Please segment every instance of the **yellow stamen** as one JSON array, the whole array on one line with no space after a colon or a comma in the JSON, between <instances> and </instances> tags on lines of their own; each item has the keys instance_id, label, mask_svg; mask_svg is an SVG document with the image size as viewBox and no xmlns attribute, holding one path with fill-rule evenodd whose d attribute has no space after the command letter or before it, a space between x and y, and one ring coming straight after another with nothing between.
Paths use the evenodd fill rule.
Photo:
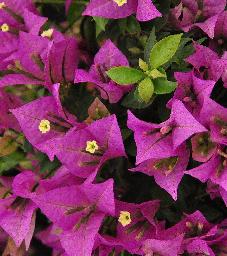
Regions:
<instances>
[{"instance_id":1,"label":"yellow stamen","mask_svg":"<svg viewBox=\"0 0 227 256\"><path fill-rule=\"evenodd\" d=\"M92 154L94 154L99 148L99 147L96 141L94 140L92 141L87 141L86 146L86 151Z\"/></svg>"},{"instance_id":2,"label":"yellow stamen","mask_svg":"<svg viewBox=\"0 0 227 256\"><path fill-rule=\"evenodd\" d=\"M39 131L43 134L44 134L50 131L50 124L49 120L44 119L42 120L41 121L39 125Z\"/></svg>"},{"instance_id":3,"label":"yellow stamen","mask_svg":"<svg viewBox=\"0 0 227 256\"><path fill-rule=\"evenodd\" d=\"M4 32L8 32L9 30L9 25L5 23L1 25L1 31Z\"/></svg>"},{"instance_id":4,"label":"yellow stamen","mask_svg":"<svg viewBox=\"0 0 227 256\"><path fill-rule=\"evenodd\" d=\"M5 6L6 8L6 6L5 2L0 2L0 9L3 9Z\"/></svg>"},{"instance_id":5,"label":"yellow stamen","mask_svg":"<svg viewBox=\"0 0 227 256\"><path fill-rule=\"evenodd\" d=\"M45 30L43 31L41 35L43 37L51 38L53 34L54 30L55 29L49 28L51 29Z\"/></svg>"},{"instance_id":6,"label":"yellow stamen","mask_svg":"<svg viewBox=\"0 0 227 256\"><path fill-rule=\"evenodd\" d=\"M191 229L193 226L194 225L190 222L186 222L185 225L186 223L186 227Z\"/></svg>"},{"instance_id":7,"label":"yellow stamen","mask_svg":"<svg viewBox=\"0 0 227 256\"><path fill-rule=\"evenodd\" d=\"M200 221L197 225L197 226L200 232L202 230L204 226L202 222L201 224Z\"/></svg>"},{"instance_id":8,"label":"yellow stamen","mask_svg":"<svg viewBox=\"0 0 227 256\"><path fill-rule=\"evenodd\" d=\"M120 7L127 3L127 0L112 0Z\"/></svg>"},{"instance_id":9,"label":"yellow stamen","mask_svg":"<svg viewBox=\"0 0 227 256\"><path fill-rule=\"evenodd\" d=\"M124 227L130 224L132 220L131 221L131 217L130 212L126 211L120 211L120 215L118 219L118 223L119 221L123 227Z\"/></svg>"},{"instance_id":10,"label":"yellow stamen","mask_svg":"<svg viewBox=\"0 0 227 256\"><path fill-rule=\"evenodd\" d=\"M55 229L51 232L55 235L59 235L64 231L60 228L57 228Z\"/></svg>"}]
</instances>

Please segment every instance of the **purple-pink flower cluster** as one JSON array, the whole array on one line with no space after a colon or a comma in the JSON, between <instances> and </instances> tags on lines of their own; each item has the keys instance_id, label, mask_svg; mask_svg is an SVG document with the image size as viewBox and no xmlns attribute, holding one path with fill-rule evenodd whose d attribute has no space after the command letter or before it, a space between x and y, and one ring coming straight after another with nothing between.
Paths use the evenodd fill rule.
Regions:
<instances>
[{"instance_id":1,"label":"purple-pink flower cluster","mask_svg":"<svg viewBox=\"0 0 227 256\"><path fill-rule=\"evenodd\" d=\"M166 106L170 111L169 119L158 123L143 120L131 108L125 117L125 124L120 123L114 108L109 111L101 101L114 106L133 90L133 85L122 86L111 80L106 73L110 68L121 66L129 67L131 64L125 54L109 39L104 42L98 51L87 69L79 63L84 61L80 39L61 33L42 16L31 1L23 0L4 0L0 5L0 74L0 130L2 134L9 130L22 135L33 146L33 152L29 156L32 160L32 168L20 167L17 176L0 176L0 222L1 232L11 238L17 248L24 246L27 251L34 236L53 249L53 255L71 256L108 255L119 255L126 250L131 254L151 256L204 255L227 255L227 219L218 224L209 223L199 210L183 215L178 223L170 227L156 215L162 208L162 201L154 199L138 202L124 202L120 197L114 179L108 176L108 169L103 168L110 160L130 157L125 149L125 144L122 127L126 127L134 139L136 146L136 164L127 167L131 174L137 172L154 177L155 183L172 197L174 203L178 198L179 186L184 175L189 175L207 184L207 192L211 198L222 198L227 207L227 109L212 98L212 93L219 83L223 84L222 91L227 89L227 51L218 52L218 47L227 39L225 0L207 0L201 1L183 0L171 10L168 19L172 26L186 32L192 29L201 29L209 38L209 47L193 41L194 53L184 60L192 67L187 72L174 72L177 88ZM125 18L134 14L138 21L149 21L162 15L150 0L91 0L82 13L86 16L96 16L111 19ZM99 95L101 100L96 100L89 120L82 121L68 110L63 103L64 94L71 87L87 86L83 83L91 84L92 92ZM37 152L45 153L52 162L57 158L61 165L54 174L46 175L41 172L35 156ZM20 96L7 91L6 88L21 91L21 86L43 88L45 92L43 96L25 103ZM50 223L46 229L40 230L35 229L36 215L40 210ZM97 178L99 171L105 171L106 178ZM192 168L187 168L193 159L198 164ZM67 1L66 9L69 10L71 2Z\"/></svg>"}]
</instances>

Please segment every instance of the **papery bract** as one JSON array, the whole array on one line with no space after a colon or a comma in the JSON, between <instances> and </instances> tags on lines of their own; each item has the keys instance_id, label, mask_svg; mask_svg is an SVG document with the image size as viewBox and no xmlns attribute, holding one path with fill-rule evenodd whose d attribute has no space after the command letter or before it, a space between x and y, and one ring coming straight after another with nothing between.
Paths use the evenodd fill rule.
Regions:
<instances>
[{"instance_id":1,"label":"papery bract","mask_svg":"<svg viewBox=\"0 0 227 256\"><path fill-rule=\"evenodd\" d=\"M121 86L110 80L110 79L105 72L108 71L111 67L120 66L129 66L128 60L118 48L109 40L107 40L104 45L100 48L99 52L95 55L94 60L94 64L90 68L88 72L80 69L76 70L75 77L75 83L88 82L94 83L101 94L101 97L110 101L110 103L115 103L119 101L126 92L127 92L132 88L129 86Z\"/></svg>"},{"instance_id":2,"label":"papery bract","mask_svg":"<svg viewBox=\"0 0 227 256\"><path fill-rule=\"evenodd\" d=\"M137 147L137 159L136 164L139 164L143 162L152 158L165 158L175 156L175 150L185 141L191 136L196 133L206 131L206 128L201 125L190 113L184 106L182 102L178 100L174 100L171 111L172 110L170 118L166 121L160 124L147 123L138 119L130 112L128 118L128 127L134 131L134 135Z\"/></svg>"},{"instance_id":3,"label":"papery bract","mask_svg":"<svg viewBox=\"0 0 227 256\"><path fill-rule=\"evenodd\" d=\"M22 104L22 102L19 97L16 96L12 94L6 93L1 89L0 92L0 107L1 111L0 120L0 129L5 129L9 128L13 129L17 131L20 131L20 128L18 123L14 116L8 111L13 108L20 107Z\"/></svg>"},{"instance_id":4,"label":"papery bract","mask_svg":"<svg viewBox=\"0 0 227 256\"><path fill-rule=\"evenodd\" d=\"M54 95L54 89L53 85L56 84L66 87L73 83L74 73L78 63L78 48L76 40L72 38L65 37L59 33L53 35L53 40L51 41L46 38L26 33L20 33L19 44L18 50L16 54L16 59L15 64L13 64L9 67L10 73L3 77L0 82L0 87L22 84L43 85Z\"/></svg>"},{"instance_id":5,"label":"papery bract","mask_svg":"<svg viewBox=\"0 0 227 256\"><path fill-rule=\"evenodd\" d=\"M210 224L200 212L197 211L192 214L187 216L181 221L174 226L170 228L159 234L158 239L175 239L176 234L184 235L184 240L183 238L181 249L181 253L185 251L186 252L194 254L201 253L209 255L215 256L212 251L211 246L212 244L216 243L216 239L222 237L223 235L219 230L217 226Z\"/></svg>"},{"instance_id":6,"label":"papery bract","mask_svg":"<svg viewBox=\"0 0 227 256\"><path fill-rule=\"evenodd\" d=\"M43 17L37 15L37 11L32 1L28 0L29 1L21 0L4 0L4 7L0 9L0 24L6 24L8 27L8 31L0 31L0 38L2 43L0 47L0 54L1 58L0 65L0 69L6 68L9 63L14 59L14 54L18 48L18 35L20 31L24 31L28 32L32 34L38 35L42 26L47 20L47 18Z\"/></svg>"},{"instance_id":7,"label":"papery bract","mask_svg":"<svg viewBox=\"0 0 227 256\"><path fill-rule=\"evenodd\" d=\"M57 227L52 224L51 224L48 228L37 233L36 236L42 243L50 247L54 250L58 252L58 254L62 255L64 253L64 250L61 245L59 235L62 231L63 230ZM62 254L60 254L61 252Z\"/></svg>"},{"instance_id":8,"label":"papery bract","mask_svg":"<svg viewBox=\"0 0 227 256\"><path fill-rule=\"evenodd\" d=\"M170 109L172 105L172 102L176 99L181 100L189 111L194 115L192 116L198 117L200 111L204 103L204 99L209 98L215 84L215 82L211 80L206 80L200 79L195 76L193 72L175 72L174 75L177 81L177 89L175 90L173 98L167 103L167 105Z\"/></svg>"},{"instance_id":9,"label":"papery bract","mask_svg":"<svg viewBox=\"0 0 227 256\"><path fill-rule=\"evenodd\" d=\"M65 135L65 133L77 123L74 117L66 114L58 103L55 98L51 96L43 97L38 99L19 108L12 110L12 112L17 119L20 125L22 130L29 141L33 145L38 149L48 154L48 155L53 160L54 153L48 146L49 142L53 144L55 140ZM50 124L50 130L43 134L39 129L40 124L43 120L47 120Z\"/></svg>"},{"instance_id":10,"label":"papery bract","mask_svg":"<svg viewBox=\"0 0 227 256\"><path fill-rule=\"evenodd\" d=\"M217 53L213 51L209 48L199 44L195 43L194 45L195 51L195 53L189 56L186 60L189 63L195 68L196 75L203 79L208 80L218 81L224 74L227 67L227 59L219 57Z\"/></svg>"},{"instance_id":11,"label":"papery bract","mask_svg":"<svg viewBox=\"0 0 227 256\"><path fill-rule=\"evenodd\" d=\"M140 21L148 21L150 20L161 16L161 14L156 8L151 1L147 0L127 0L126 3L121 6L117 4L117 1L113 0L91 0L87 7L83 13L83 15L96 16L101 16L99 17L118 19L127 17L135 13L136 14L136 18Z\"/></svg>"},{"instance_id":12,"label":"papery bract","mask_svg":"<svg viewBox=\"0 0 227 256\"><path fill-rule=\"evenodd\" d=\"M44 214L53 222L64 230L60 234L60 239L63 247L69 255L82 255L79 253L83 252L87 255L90 255L94 244L95 237L101 224L102 220L106 214L113 215L115 214L115 208L113 190L113 181L111 180L98 184L85 183L81 185L75 185L54 189L39 195L33 198L34 202L38 205Z\"/></svg>"},{"instance_id":13,"label":"papery bract","mask_svg":"<svg viewBox=\"0 0 227 256\"><path fill-rule=\"evenodd\" d=\"M146 240L143 244L143 250L146 255L153 255L153 253L157 253L162 255L163 256L178 256L181 251L182 242L183 240L183 236L181 235L175 238L167 240L149 239Z\"/></svg>"},{"instance_id":14,"label":"papery bract","mask_svg":"<svg viewBox=\"0 0 227 256\"><path fill-rule=\"evenodd\" d=\"M195 27L197 27L204 31L210 38L213 38L216 24L220 13L224 10L226 4L226 0L220 0L216 1L212 0L194 1L186 0L182 0L176 7L171 10L171 16L170 21L176 26L182 29L186 32Z\"/></svg>"},{"instance_id":15,"label":"papery bract","mask_svg":"<svg viewBox=\"0 0 227 256\"><path fill-rule=\"evenodd\" d=\"M20 174L15 177L13 182L12 187L14 194L10 195L5 198L1 199L0 206L0 226L11 236L15 243L18 248L24 240L25 241L26 249L28 249L33 235L35 224L35 214L36 206L29 198L32 192L32 189L35 184L34 175L30 171ZM21 186L22 182L27 185L25 187Z\"/></svg>"},{"instance_id":16,"label":"papery bract","mask_svg":"<svg viewBox=\"0 0 227 256\"><path fill-rule=\"evenodd\" d=\"M132 171L137 171L142 172L150 176L154 176L154 178L157 184L167 191L173 198L175 201L177 198L177 192L178 186L184 174L184 170L186 170L188 164L189 158L189 150L186 149L186 145L184 143L183 145L179 147L176 151L174 156L167 158L152 158L143 162L136 167L132 169L129 170Z\"/></svg>"},{"instance_id":17,"label":"papery bract","mask_svg":"<svg viewBox=\"0 0 227 256\"><path fill-rule=\"evenodd\" d=\"M222 144L227 145L227 108L224 107L219 104L213 100L209 98L207 98L202 109L201 108L200 117L201 123L210 130L210 136L212 141L218 143Z\"/></svg>"},{"instance_id":18,"label":"papery bract","mask_svg":"<svg viewBox=\"0 0 227 256\"><path fill-rule=\"evenodd\" d=\"M204 163L199 166L185 172L186 173L198 179L203 182L205 182L209 180L214 184L218 185L220 193L224 195L225 197L227 190L227 175L226 156L226 152L225 148L218 148L216 152L212 157L211 159Z\"/></svg>"},{"instance_id":19,"label":"papery bract","mask_svg":"<svg viewBox=\"0 0 227 256\"><path fill-rule=\"evenodd\" d=\"M93 122L93 123L82 129L73 129L67 133L64 137L64 139L60 140L53 145L52 149L52 153L56 155L61 162L68 168L70 172L77 176L85 178L94 172L97 172L98 170L107 160L123 156L125 155L124 147L120 130L117 121L115 114L110 116ZM87 143L95 143L98 148L97 150L91 151L87 150Z\"/></svg>"},{"instance_id":20,"label":"papery bract","mask_svg":"<svg viewBox=\"0 0 227 256\"><path fill-rule=\"evenodd\" d=\"M66 186L75 185L79 185L83 183L84 181L84 179L77 177L70 172L65 166L61 166L60 168L56 170L54 176L50 178L40 180L39 185L39 191L46 191L44 192L51 190L62 187Z\"/></svg>"},{"instance_id":21,"label":"papery bract","mask_svg":"<svg viewBox=\"0 0 227 256\"><path fill-rule=\"evenodd\" d=\"M128 251L133 254L141 254L142 252L141 247L144 240L149 238L155 236L157 230L157 226L156 222L154 218L157 211L159 207L159 201L155 200L154 201L150 201L139 204L128 203L120 201L116 201L116 215L119 217L122 212L128 212L131 217L131 221L125 226L122 225L122 223L118 223L117 230L117 236L115 240L117 243L122 245Z\"/></svg>"},{"instance_id":22,"label":"papery bract","mask_svg":"<svg viewBox=\"0 0 227 256\"><path fill-rule=\"evenodd\" d=\"M192 150L192 158L197 161L200 162L205 162L207 161L213 156L217 149L217 144L212 141L210 137L210 133L208 132L203 132L205 133L200 133L193 136L191 140Z\"/></svg>"}]
</instances>

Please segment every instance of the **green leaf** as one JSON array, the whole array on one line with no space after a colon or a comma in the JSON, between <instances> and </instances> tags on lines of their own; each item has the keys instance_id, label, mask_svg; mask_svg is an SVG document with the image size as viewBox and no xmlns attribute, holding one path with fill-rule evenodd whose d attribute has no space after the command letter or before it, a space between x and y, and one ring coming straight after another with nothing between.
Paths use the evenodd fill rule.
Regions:
<instances>
[{"instance_id":1,"label":"green leaf","mask_svg":"<svg viewBox=\"0 0 227 256\"><path fill-rule=\"evenodd\" d=\"M166 37L155 44L150 53L150 63L152 67L153 68L157 68L169 61L174 55L175 54L177 50L181 40L182 34L179 34L175 35L171 35L167 37Z\"/></svg>"},{"instance_id":2,"label":"green leaf","mask_svg":"<svg viewBox=\"0 0 227 256\"><path fill-rule=\"evenodd\" d=\"M127 24L126 29L129 34L139 34L141 31L140 24L134 16L129 16L127 19Z\"/></svg>"},{"instance_id":3,"label":"green leaf","mask_svg":"<svg viewBox=\"0 0 227 256\"><path fill-rule=\"evenodd\" d=\"M125 34L127 27L127 19L118 19L120 20L116 20L118 24L119 29L122 34Z\"/></svg>"},{"instance_id":4,"label":"green leaf","mask_svg":"<svg viewBox=\"0 0 227 256\"><path fill-rule=\"evenodd\" d=\"M150 105L151 105L155 97L152 97L151 101L147 102L149 103L142 102L138 94L138 88L137 86L136 90L131 91L128 95L127 94L123 100L122 99L121 105L126 108L137 109L142 109L146 108Z\"/></svg>"},{"instance_id":5,"label":"green leaf","mask_svg":"<svg viewBox=\"0 0 227 256\"><path fill-rule=\"evenodd\" d=\"M160 78L160 77L164 77L165 79L166 75L166 74L161 72L157 69L152 69L154 70L150 71L148 75L153 79Z\"/></svg>"},{"instance_id":6,"label":"green leaf","mask_svg":"<svg viewBox=\"0 0 227 256\"><path fill-rule=\"evenodd\" d=\"M26 140L25 138L24 143L22 147L23 151L26 152L33 152L33 150L34 150L32 145L31 145L27 139Z\"/></svg>"},{"instance_id":7,"label":"green leaf","mask_svg":"<svg viewBox=\"0 0 227 256\"><path fill-rule=\"evenodd\" d=\"M16 151L16 150L18 146L14 138L10 136L4 135L6 136L0 137L0 156L3 157L1 156L6 156L11 154Z\"/></svg>"},{"instance_id":8,"label":"green leaf","mask_svg":"<svg viewBox=\"0 0 227 256\"><path fill-rule=\"evenodd\" d=\"M150 100L154 92L154 87L153 83L149 77L147 77L139 83L138 88L139 97L146 103L148 103Z\"/></svg>"},{"instance_id":9,"label":"green leaf","mask_svg":"<svg viewBox=\"0 0 227 256\"><path fill-rule=\"evenodd\" d=\"M148 67L149 68L147 63L140 58L139 59L139 65L140 69L144 71L148 71Z\"/></svg>"},{"instance_id":10,"label":"green leaf","mask_svg":"<svg viewBox=\"0 0 227 256\"><path fill-rule=\"evenodd\" d=\"M62 97L64 106L73 114L76 116L77 116L78 120L83 121L88 117L88 108L94 100L94 98L92 94L88 93L86 93L87 90L85 86L71 86L67 92L66 96ZM65 94L60 94L63 95Z\"/></svg>"},{"instance_id":11,"label":"green leaf","mask_svg":"<svg viewBox=\"0 0 227 256\"><path fill-rule=\"evenodd\" d=\"M108 19L106 19L99 17L93 17L94 21L95 19L96 27L96 37L103 31L105 31L105 26L107 25L108 21Z\"/></svg>"},{"instance_id":12,"label":"green leaf","mask_svg":"<svg viewBox=\"0 0 227 256\"><path fill-rule=\"evenodd\" d=\"M3 171L8 171L8 170L13 168L17 166L21 160L22 161L24 158L24 154L21 152L17 151L7 156L1 157L0 158L0 173L5 172Z\"/></svg>"},{"instance_id":13,"label":"green leaf","mask_svg":"<svg viewBox=\"0 0 227 256\"><path fill-rule=\"evenodd\" d=\"M69 22L69 26L72 26L81 16L81 14L84 8L84 5L78 1L72 1L72 4L71 4L68 12L66 17L68 22ZM55 4L55 8L57 8L56 3ZM52 0L53 2L54 4L54 0Z\"/></svg>"},{"instance_id":14,"label":"green leaf","mask_svg":"<svg viewBox=\"0 0 227 256\"><path fill-rule=\"evenodd\" d=\"M151 32L147 40L147 41L144 51L144 56L145 62L149 63L151 49L152 49L156 42L155 27L153 27Z\"/></svg>"},{"instance_id":15,"label":"green leaf","mask_svg":"<svg viewBox=\"0 0 227 256\"><path fill-rule=\"evenodd\" d=\"M122 129L121 130L122 135L124 141L125 140L132 134L131 130L127 129L128 128L124 128Z\"/></svg>"},{"instance_id":16,"label":"green leaf","mask_svg":"<svg viewBox=\"0 0 227 256\"><path fill-rule=\"evenodd\" d=\"M134 68L132 68L124 66L119 66L121 67L115 67L111 69L106 72L109 77L115 82L120 85L128 85L133 84L138 82L144 78L144 73L141 71Z\"/></svg>"},{"instance_id":17,"label":"green leaf","mask_svg":"<svg viewBox=\"0 0 227 256\"><path fill-rule=\"evenodd\" d=\"M182 38L178 48L175 54L171 60L165 66L166 70L171 64L171 68L173 71L176 70L184 71L185 69L188 65L189 64L185 62L185 59L194 52L194 48L192 42L191 44L192 40L191 38Z\"/></svg>"},{"instance_id":18,"label":"green leaf","mask_svg":"<svg viewBox=\"0 0 227 256\"><path fill-rule=\"evenodd\" d=\"M169 81L164 78L158 78L153 80L154 86L154 92L157 94L165 94L170 93L175 90L176 86L176 82Z\"/></svg>"},{"instance_id":19,"label":"green leaf","mask_svg":"<svg viewBox=\"0 0 227 256\"><path fill-rule=\"evenodd\" d=\"M52 161L47 160L43 162L42 163L40 167L40 173L51 172L56 169L60 166L59 162L55 157L54 161L50 162Z\"/></svg>"}]
</instances>

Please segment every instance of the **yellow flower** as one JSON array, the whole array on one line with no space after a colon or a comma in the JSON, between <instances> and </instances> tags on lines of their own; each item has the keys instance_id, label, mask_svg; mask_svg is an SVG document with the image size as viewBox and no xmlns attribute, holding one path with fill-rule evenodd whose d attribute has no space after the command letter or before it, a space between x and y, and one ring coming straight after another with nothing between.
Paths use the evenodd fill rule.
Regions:
<instances>
[{"instance_id":1,"label":"yellow flower","mask_svg":"<svg viewBox=\"0 0 227 256\"><path fill-rule=\"evenodd\" d=\"M43 37L51 38L54 31L54 29L50 28L51 29L45 30L43 31L41 35Z\"/></svg>"},{"instance_id":2,"label":"yellow flower","mask_svg":"<svg viewBox=\"0 0 227 256\"><path fill-rule=\"evenodd\" d=\"M99 148L99 147L96 141L94 140L92 141L87 141L86 146L86 151L92 154L94 154Z\"/></svg>"},{"instance_id":3,"label":"yellow flower","mask_svg":"<svg viewBox=\"0 0 227 256\"><path fill-rule=\"evenodd\" d=\"M120 7L127 3L127 0L112 0Z\"/></svg>"},{"instance_id":4,"label":"yellow flower","mask_svg":"<svg viewBox=\"0 0 227 256\"><path fill-rule=\"evenodd\" d=\"M130 212L126 211L121 211L118 220L122 225L124 227L130 224L132 220L131 221L131 217Z\"/></svg>"},{"instance_id":5,"label":"yellow flower","mask_svg":"<svg viewBox=\"0 0 227 256\"><path fill-rule=\"evenodd\" d=\"M4 32L8 32L9 30L9 25L5 23L1 25L1 31Z\"/></svg>"},{"instance_id":6,"label":"yellow flower","mask_svg":"<svg viewBox=\"0 0 227 256\"><path fill-rule=\"evenodd\" d=\"M50 124L49 120L44 119L40 121L39 127L39 131L44 134L50 131Z\"/></svg>"},{"instance_id":7,"label":"yellow flower","mask_svg":"<svg viewBox=\"0 0 227 256\"><path fill-rule=\"evenodd\" d=\"M0 9L3 9L5 6L6 8L6 6L5 2L0 2Z\"/></svg>"}]
</instances>

